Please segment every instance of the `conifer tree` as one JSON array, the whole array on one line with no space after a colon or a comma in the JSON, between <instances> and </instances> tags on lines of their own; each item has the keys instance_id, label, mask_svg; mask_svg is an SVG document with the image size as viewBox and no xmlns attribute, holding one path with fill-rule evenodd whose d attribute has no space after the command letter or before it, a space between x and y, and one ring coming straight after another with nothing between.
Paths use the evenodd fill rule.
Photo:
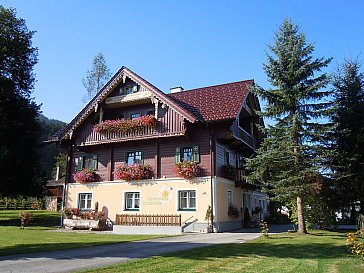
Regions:
<instances>
[{"instance_id":1,"label":"conifer tree","mask_svg":"<svg viewBox=\"0 0 364 273\"><path fill-rule=\"evenodd\" d=\"M295 202L297 211L298 231L301 235L307 233L305 222L305 197L315 192L319 188L321 177L319 170L321 163L319 159L323 151L320 142L321 136L325 135L326 125L318 124L316 120L325 115L330 103L324 101L329 92L321 90L327 85L329 78L325 73L321 73L321 69L329 64L332 59L319 58L313 59L314 44L307 44L305 35L299 31L298 25L294 25L290 19L286 19L275 34L275 43L269 49L271 53L267 55L267 62L264 66L264 70L273 89L265 89L256 85L253 91L268 103L266 107L259 115L274 120L274 125L270 125L264 130L265 136L264 142L257 152L257 156L247 162L249 168L252 172L248 177L248 181L262 181L269 193L279 200L288 203Z\"/></svg>"},{"instance_id":2,"label":"conifer tree","mask_svg":"<svg viewBox=\"0 0 364 273\"><path fill-rule=\"evenodd\" d=\"M328 195L334 208L348 208L355 202L359 201L362 206L362 212L364 209L364 120L364 75L360 70L360 65L357 60L346 60L338 69L333 79L334 109L332 119L335 125L331 138L333 153L331 164L333 172L333 177L329 189L331 189Z\"/></svg>"}]
</instances>

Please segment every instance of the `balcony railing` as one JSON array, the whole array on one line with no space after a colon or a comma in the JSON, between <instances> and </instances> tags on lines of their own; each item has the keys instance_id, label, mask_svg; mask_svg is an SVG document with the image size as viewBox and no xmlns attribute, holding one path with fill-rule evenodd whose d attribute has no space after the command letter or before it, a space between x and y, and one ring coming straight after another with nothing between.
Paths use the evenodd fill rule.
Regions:
<instances>
[{"instance_id":1,"label":"balcony railing","mask_svg":"<svg viewBox=\"0 0 364 273\"><path fill-rule=\"evenodd\" d=\"M256 147L255 141L253 137L247 132L239 126L237 121L235 121L232 127L233 136L238 139L240 140L249 146L253 149L257 148Z\"/></svg>"},{"instance_id":2,"label":"balcony railing","mask_svg":"<svg viewBox=\"0 0 364 273\"><path fill-rule=\"evenodd\" d=\"M247 189L255 189L260 187L258 186L260 185L247 183L246 178L247 173L245 169L243 168L236 168L230 167L225 170L225 172L224 177L235 182L235 187L239 187Z\"/></svg>"},{"instance_id":3,"label":"balcony railing","mask_svg":"<svg viewBox=\"0 0 364 273\"><path fill-rule=\"evenodd\" d=\"M183 135L185 131L184 125L177 124L172 127L165 127L158 121L156 127L149 127L147 126L138 128L133 130L129 130L124 132L120 131L99 133L94 131L92 124L87 124L81 131L76 140L76 145L91 145L112 142L118 142L131 140L144 139L166 136L177 135Z\"/></svg>"}]
</instances>

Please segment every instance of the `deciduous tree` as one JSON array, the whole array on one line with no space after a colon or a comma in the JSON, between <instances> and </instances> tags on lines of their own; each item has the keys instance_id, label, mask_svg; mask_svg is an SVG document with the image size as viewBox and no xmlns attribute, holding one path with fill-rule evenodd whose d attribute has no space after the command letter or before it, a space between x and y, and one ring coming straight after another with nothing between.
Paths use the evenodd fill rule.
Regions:
<instances>
[{"instance_id":1,"label":"deciduous tree","mask_svg":"<svg viewBox=\"0 0 364 273\"><path fill-rule=\"evenodd\" d=\"M106 61L102 52L100 52L94 57L91 70L88 70L87 73L86 78L83 78L82 81L83 85L87 91L87 95L83 99L85 102L92 98L103 86L110 78L111 74L106 64Z\"/></svg>"},{"instance_id":2,"label":"deciduous tree","mask_svg":"<svg viewBox=\"0 0 364 273\"><path fill-rule=\"evenodd\" d=\"M34 32L28 30L24 20L16 17L16 13L14 9L7 9L0 5L0 171L1 177L0 190L0 194L5 195L14 195L18 194L29 195L39 195L42 191L42 185L37 175L38 171L37 142L39 127L36 118L39 112L39 107L30 97L33 90L34 82L33 66L37 63L37 48L32 46L32 39Z\"/></svg>"}]
</instances>

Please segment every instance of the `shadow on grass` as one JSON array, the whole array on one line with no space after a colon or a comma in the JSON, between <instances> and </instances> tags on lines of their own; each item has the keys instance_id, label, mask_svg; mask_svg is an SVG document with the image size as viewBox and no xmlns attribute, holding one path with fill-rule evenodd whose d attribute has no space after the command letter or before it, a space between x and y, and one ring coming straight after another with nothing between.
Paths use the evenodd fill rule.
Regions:
<instances>
[{"instance_id":1,"label":"shadow on grass","mask_svg":"<svg viewBox=\"0 0 364 273\"><path fill-rule=\"evenodd\" d=\"M39 249L45 249L54 250L62 248L69 248L93 246L83 250L73 249L68 249L64 251L57 251L38 253L16 256L0 257L0 269L1 267L1 260L13 260L22 259L25 257L37 257L52 258L58 260L105 258L142 258L151 256L164 255L167 257L177 257L182 259L197 260L208 260L216 258L228 258L241 257L262 256L280 258L310 259L314 258L319 259L331 259L335 258L346 257L348 253L345 246L336 244L338 239L332 239L331 242L316 242L310 243L306 242L300 243L300 239L288 237L279 237L281 238L261 239L243 244L239 243L229 244L211 245L207 243L175 242L161 241L163 242L142 241L138 241L130 243L118 243L105 241L91 244L85 243L71 243L34 244L20 245L2 248L0 253L11 253L20 248L25 252L33 252ZM288 238L293 240L286 241Z\"/></svg>"}]
</instances>

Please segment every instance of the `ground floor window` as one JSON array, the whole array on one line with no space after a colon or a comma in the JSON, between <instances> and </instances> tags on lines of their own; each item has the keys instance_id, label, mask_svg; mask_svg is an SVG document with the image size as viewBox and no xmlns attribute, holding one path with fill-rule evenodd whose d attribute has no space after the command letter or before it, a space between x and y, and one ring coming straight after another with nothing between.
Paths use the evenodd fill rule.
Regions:
<instances>
[{"instance_id":1,"label":"ground floor window","mask_svg":"<svg viewBox=\"0 0 364 273\"><path fill-rule=\"evenodd\" d=\"M178 194L179 200L178 209L181 210L196 210L196 191L194 190L180 190Z\"/></svg>"},{"instance_id":2,"label":"ground floor window","mask_svg":"<svg viewBox=\"0 0 364 273\"><path fill-rule=\"evenodd\" d=\"M140 193L138 192L126 192L125 195L125 210L140 210Z\"/></svg>"},{"instance_id":3,"label":"ground floor window","mask_svg":"<svg viewBox=\"0 0 364 273\"><path fill-rule=\"evenodd\" d=\"M81 211L90 210L91 210L92 206L92 193L79 193L78 203L78 207Z\"/></svg>"}]
</instances>

